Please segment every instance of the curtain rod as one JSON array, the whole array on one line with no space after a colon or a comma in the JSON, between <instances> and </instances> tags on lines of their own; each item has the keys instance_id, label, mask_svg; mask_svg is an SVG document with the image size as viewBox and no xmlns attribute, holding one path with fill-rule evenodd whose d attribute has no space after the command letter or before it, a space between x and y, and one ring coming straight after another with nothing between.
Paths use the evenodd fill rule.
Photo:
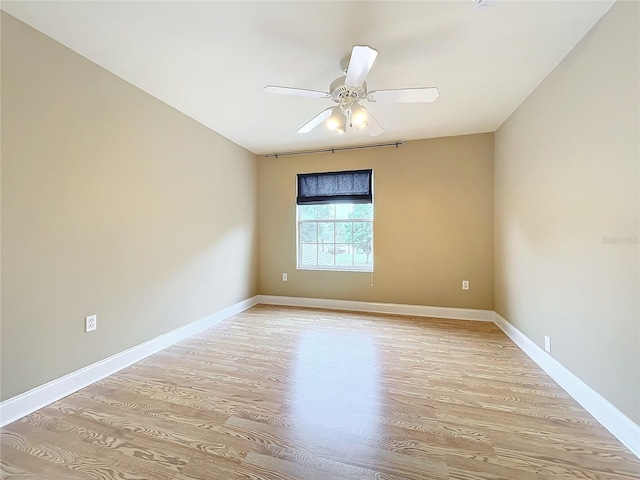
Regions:
<instances>
[{"instance_id":1,"label":"curtain rod","mask_svg":"<svg viewBox=\"0 0 640 480\"><path fill-rule=\"evenodd\" d=\"M302 155L321 153L334 153L340 151L363 149L387 147L394 147L398 148L400 146L406 145L406 141L397 141L397 142L366 145L354 146L340 147L312 150L293 152L266 154L265 153L264 158L276 158L285 156Z\"/></svg>"}]
</instances>

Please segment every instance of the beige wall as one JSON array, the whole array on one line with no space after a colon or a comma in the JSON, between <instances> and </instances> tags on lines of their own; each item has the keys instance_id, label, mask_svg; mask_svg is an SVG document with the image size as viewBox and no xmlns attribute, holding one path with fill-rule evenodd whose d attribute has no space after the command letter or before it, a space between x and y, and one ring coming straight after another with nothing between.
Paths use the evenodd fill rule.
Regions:
<instances>
[{"instance_id":1,"label":"beige wall","mask_svg":"<svg viewBox=\"0 0 640 480\"><path fill-rule=\"evenodd\" d=\"M541 347L544 343L544 335L551 335L553 356L635 422L640 424L640 361L639 206L639 59L639 3L619 1L516 111L495 134L495 242L496 310ZM616 237L633 237L625 244L606 244L603 238Z\"/></svg>"},{"instance_id":2,"label":"beige wall","mask_svg":"<svg viewBox=\"0 0 640 480\"><path fill-rule=\"evenodd\" d=\"M2 400L15 395L190 322L257 293L256 274L256 156L2 12ZM98 314L98 331L83 333L84 316Z\"/></svg>"},{"instance_id":3,"label":"beige wall","mask_svg":"<svg viewBox=\"0 0 640 480\"><path fill-rule=\"evenodd\" d=\"M640 318L639 245L603 243L603 237L640 237L638 85L638 3L619 2L495 134L489 134L411 141L405 147L258 160L250 153L2 12L2 121L1 210L2 280L1 399L6 399L256 294L281 295L484 309L494 309L494 251L495 247L495 309L541 346L545 334L552 337L554 356L632 419L640 424ZM369 273L296 270L295 173L373 167L375 176L375 268L373 288ZM84 315L98 313L98 331L83 333ZM459 288L463 278L472 281L469 292Z\"/></svg>"},{"instance_id":4,"label":"beige wall","mask_svg":"<svg viewBox=\"0 0 640 480\"><path fill-rule=\"evenodd\" d=\"M259 229L259 292L264 294L484 309L493 309L493 133L407 142L404 147L357 150L325 154L259 159L258 167ZM296 173L344 170L374 168L374 287L369 273L296 270ZM471 281L471 290L461 291L462 279ZM288 273L288 282L282 282L282 272Z\"/></svg>"}]
</instances>

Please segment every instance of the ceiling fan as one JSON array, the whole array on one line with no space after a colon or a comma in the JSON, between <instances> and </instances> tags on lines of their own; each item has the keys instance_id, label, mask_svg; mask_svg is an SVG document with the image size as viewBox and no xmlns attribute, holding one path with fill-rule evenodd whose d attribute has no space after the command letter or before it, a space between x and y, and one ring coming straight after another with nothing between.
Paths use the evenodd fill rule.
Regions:
<instances>
[{"instance_id":1,"label":"ceiling fan","mask_svg":"<svg viewBox=\"0 0 640 480\"><path fill-rule=\"evenodd\" d=\"M332 82L329 88L329 92L270 85L263 87L266 92L285 95L329 99L338 104L324 110L310 120L296 131L301 134L309 132L326 120L327 127L341 134L346 132L348 128L362 129L366 126L370 136L376 136L382 133L383 129L373 116L360 102L364 100L374 103L434 102L439 94L437 87L425 87L368 91L365 80L379 52L368 46L354 46L350 57L343 60L340 64L341 69L346 75L338 78Z\"/></svg>"}]
</instances>

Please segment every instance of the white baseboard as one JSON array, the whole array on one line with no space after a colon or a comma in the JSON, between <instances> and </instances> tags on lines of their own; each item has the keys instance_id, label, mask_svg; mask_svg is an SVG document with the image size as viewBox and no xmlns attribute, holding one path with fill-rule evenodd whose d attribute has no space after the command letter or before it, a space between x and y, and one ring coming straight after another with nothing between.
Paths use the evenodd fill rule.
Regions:
<instances>
[{"instance_id":1,"label":"white baseboard","mask_svg":"<svg viewBox=\"0 0 640 480\"><path fill-rule=\"evenodd\" d=\"M262 295L256 295L191 323L76 371L0 403L0 426L6 425L24 416L174 344L185 339L259 303L265 304L404 315L479 321L492 321L520 348L608 430L640 459L640 427L533 342L515 327L494 311L413 305Z\"/></svg>"},{"instance_id":2,"label":"white baseboard","mask_svg":"<svg viewBox=\"0 0 640 480\"><path fill-rule=\"evenodd\" d=\"M0 405L0 426L6 425L26 415L58 400L151 355L206 329L224 320L253 306L257 303L257 295L227 307L193 322L95 363L4 401Z\"/></svg>"},{"instance_id":3,"label":"white baseboard","mask_svg":"<svg viewBox=\"0 0 640 480\"><path fill-rule=\"evenodd\" d=\"M496 312L494 322L513 342L552 378L570 395L611 433L640 459L640 427L627 417L609 402L582 381L505 319Z\"/></svg>"},{"instance_id":4,"label":"white baseboard","mask_svg":"<svg viewBox=\"0 0 640 480\"><path fill-rule=\"evenodd\" d=\"M264 295L257 295L257 303L273 305L291 306L365 312L417 316L451 319L483 321L494 322L494 312L490 310L467 309L447 307L440 307L416 305L381 303L358 301L323 299Z\"/></svg>"}]
</instances>

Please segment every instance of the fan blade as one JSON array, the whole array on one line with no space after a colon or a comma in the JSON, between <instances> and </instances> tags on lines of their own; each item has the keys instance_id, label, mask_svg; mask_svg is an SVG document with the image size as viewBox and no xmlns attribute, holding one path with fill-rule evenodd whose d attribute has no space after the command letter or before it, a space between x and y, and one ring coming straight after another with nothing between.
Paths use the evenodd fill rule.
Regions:
<instances>
[{"instance_id":1,"label":"fan blade","mask_svg":"<svg viewBox=\"0 0 640 480\"><path fill-rule=\"evenodd\" d=\"M367 100L371 102L388 102L399 103L422 102L433 102L439 97L439 90L435 87L425 87L421 88L396 89L372 91L367 94Z\"/></svg>"},{"instance_id":2,"label":"fan blade","mask_svg":"<svg viewBox=\"0 0 640 480\"><path fill-rule=\"evenodd\" d=\"M354 46L352 50L351 56L346 76L345 83L348 86L354 88L359 88L364 82L379 52L367 46Z\"/></svg>"},{"instance_id":3,"label":"fan blade","mask_svg":"<svg viewBox=\"0 0 640 480\"><path fill-rule=\"evenodd\" d=\"M333 106L324 110L317 115L297 130L297 133L308 133L316 127L326 119L330 117L332 113Z\"/></svg>"},{"instance_id":4,"label":"fan blade","mask_svg":"<svg viewBox=\"0 0 640 480\"><path fill-rule=\"evenodd\" d=\"M367 120L367 125L366 129L369 136L374 137L380 135L384 130L382 127L372 114L366 108L362 106L362 110L365 112Z\"/></svg>"},{"instance_id":5,"label":"fan blade","mask_svg":"<svg viewBox=\"0 0 640 480\"><path fill-rule=\"evenodd\" d=\"M331 97L330 93L312 90L278 86L271 85L267 85L262 89L266 92L276 94L298 96L318 98L329 98Z\"/></svg>"}]
</instances>

